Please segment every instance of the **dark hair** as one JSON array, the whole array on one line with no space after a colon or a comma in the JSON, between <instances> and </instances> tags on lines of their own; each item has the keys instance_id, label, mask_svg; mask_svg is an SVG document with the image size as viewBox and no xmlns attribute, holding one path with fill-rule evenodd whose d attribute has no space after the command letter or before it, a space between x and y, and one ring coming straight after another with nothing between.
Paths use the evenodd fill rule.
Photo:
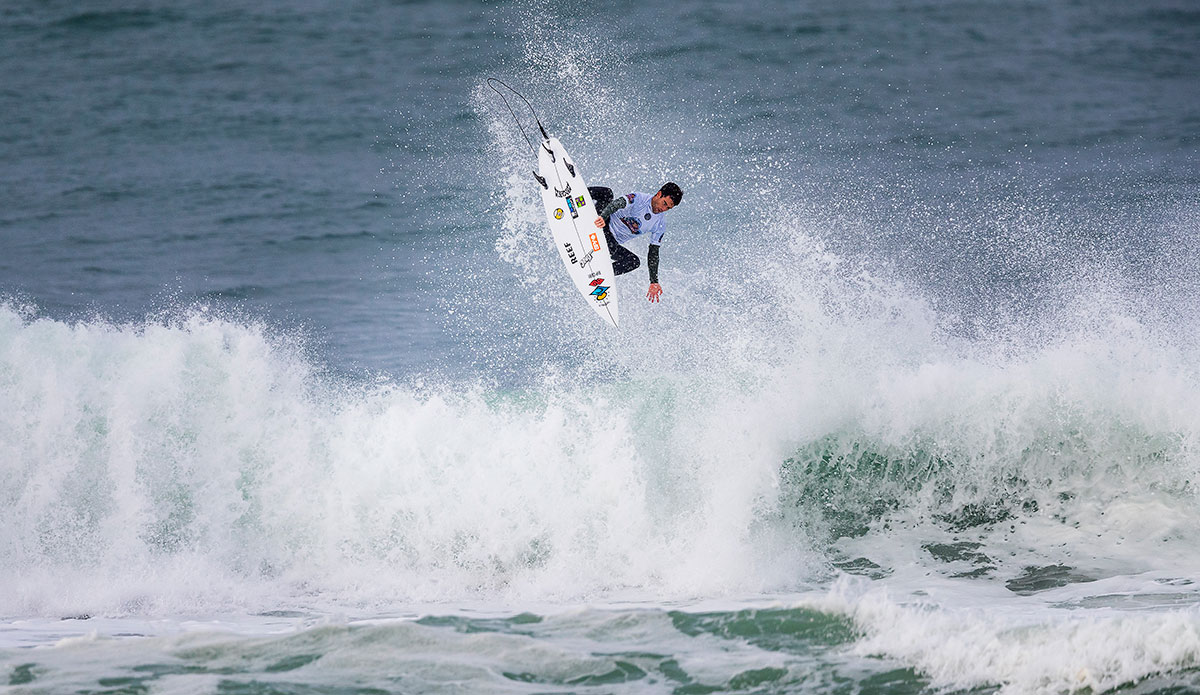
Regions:
<instances>
[{"instance_id":1,"label":"dark hair","mask_svg":"<svg viewBox=\"0 0 1200 695\"><path fill-rule=\"evenodd\" d=\"M666 182L660 189L658 192L672 199L674 205L679 205L683 197L683 193L679 186L673 182Z\"/></svg>"}]
</instances>

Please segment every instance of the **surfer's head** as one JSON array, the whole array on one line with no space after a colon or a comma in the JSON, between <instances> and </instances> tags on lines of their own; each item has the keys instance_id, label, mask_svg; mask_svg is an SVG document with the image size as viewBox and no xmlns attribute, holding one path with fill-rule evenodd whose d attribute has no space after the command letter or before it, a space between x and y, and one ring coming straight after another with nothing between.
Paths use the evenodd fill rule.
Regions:
<instances>
[{"instance_id":1,"label":"surfer's head","mask_svg":"<svg viewBox=\"0 0 1200 695\"><path fill-rule=\"evenodd\" d=\"M673 182L668 182L662 186L658 192L652 197L651 204L652 212L657 214L671 209L680 203L683 194L678 185Z\"/></svg>"}]
</instances>

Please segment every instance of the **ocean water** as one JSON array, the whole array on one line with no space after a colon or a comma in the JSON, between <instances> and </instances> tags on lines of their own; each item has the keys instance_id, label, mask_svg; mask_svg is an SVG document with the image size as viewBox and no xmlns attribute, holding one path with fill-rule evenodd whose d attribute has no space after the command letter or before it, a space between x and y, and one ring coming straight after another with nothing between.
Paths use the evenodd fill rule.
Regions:
<instances>
[{"instance_id":1,"label":"ocean water","mask_svg":"<svg viewBox=\"0 0 1200 695\"><path fill-rule=\"evenodd\" d=\"M0 10L0 690L16 693L1158 693L1200 693L1200 8L1186 1L741 3L370 2L269 4L11 0ZM549 244L527 147L487 76L522 89L594 185L645 191L672 179L685 190L662 249L663 303L646 303L644 269L619 279L622 327L612 331L579 302Z\"/></svg>"}]
</instances>

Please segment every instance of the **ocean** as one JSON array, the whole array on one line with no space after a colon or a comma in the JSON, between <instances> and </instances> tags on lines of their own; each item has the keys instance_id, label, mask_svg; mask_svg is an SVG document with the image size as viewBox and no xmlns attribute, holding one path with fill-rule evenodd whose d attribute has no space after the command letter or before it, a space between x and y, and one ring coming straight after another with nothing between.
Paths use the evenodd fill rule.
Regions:
<instances>
[{"instance_id":1,"label":"ocean","mask_svg":"<svg viewBox=\"0 0 1200 695\"><path fill-rule=\"evenodd\" d=\"M0 19L0 691L23 694L712 693L948 694L1105 693L1179 695L1200 690L1200 7L1188 1L634 2L299 0L290 3L8 0ZM670 179L685 191L662 245L662 303L647 302L645 267L618 279L621 326L612 330L581 301L550 243L527 143L486 78L499 77L525 94L592 184L648 193Z\"/></svg>"}]
</instances>

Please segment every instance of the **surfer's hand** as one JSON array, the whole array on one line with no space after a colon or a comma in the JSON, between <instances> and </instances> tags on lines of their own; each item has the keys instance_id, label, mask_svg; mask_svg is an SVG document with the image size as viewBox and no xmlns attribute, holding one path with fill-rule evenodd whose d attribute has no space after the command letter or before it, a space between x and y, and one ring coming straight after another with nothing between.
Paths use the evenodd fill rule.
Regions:
<instances>
[{"instance_id":1,"label":"surfer's hand","mask_svg":"<svg viewBox=\"0 0 1200 695\"><path fill-rule=\"evenodd\" d=\"M604 226L604 219L601 217L597 217L594 222L595 226L599 228L603 228Z\"/></svg>"},{"instance_id":2,"label":"surfer's hand","mask_svg":"<svg viewBox=\"0 0 1200 695\"><path fill-rule=\"evenodd\" d=\"M658 283L650 283L647 295L648 300L651 302L657 303L663 291L661 285Z\"/></svg>"}]
</instances>

